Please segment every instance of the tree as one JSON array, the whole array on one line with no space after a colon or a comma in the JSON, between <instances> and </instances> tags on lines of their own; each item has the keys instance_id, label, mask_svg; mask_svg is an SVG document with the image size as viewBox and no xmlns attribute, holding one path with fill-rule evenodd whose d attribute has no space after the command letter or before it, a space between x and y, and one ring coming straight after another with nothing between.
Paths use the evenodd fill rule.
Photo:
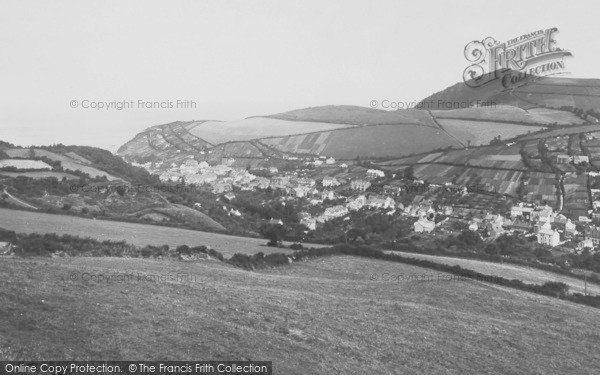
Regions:
<instances>
[{"instance_id":1,"label":"tree","mask_svg":"<svg viewBox=\"0 0 600 375\"><path fill-rule=\"evenodd\" d=\"M501 136L499 135L498 135L491 140L489 144L491 146L495 145L499 145L502 144Z\"/></svg>"},{"instance_id":2,"label":"tree","mask_svg":"<svg viewBox=\"0 0 600 375\"><path fill-rule=\"evenodd\" d=\"M351 228L346 234L346 238L352 242L356 241L358 237L364 237L364 232L362 229L358 228Z\"/></svg>"},{"instance_id":3,"label":"tree","mask_svg":"<svg viewBox=\"0 0 600 375\"><path fill-rule=\"evenodd\" d=\"M264 224L260 229L261 235L268 239L269 239L268 246L278 246L283 238L285 234L285 229L283 225L275 224Z\"/></svg>"},{"instance_id":4,"label":"tree","mask_svg":"<svg viewBox=\"0 0 600 375\"><path fill-rule=\"evenodd\" d=\"M405 169L404 170L403 175L404 173L404 178L411 180L413 180L415 179L414 174L414 170L412 166L410 166Z\"/></svg>"}]
</instances>

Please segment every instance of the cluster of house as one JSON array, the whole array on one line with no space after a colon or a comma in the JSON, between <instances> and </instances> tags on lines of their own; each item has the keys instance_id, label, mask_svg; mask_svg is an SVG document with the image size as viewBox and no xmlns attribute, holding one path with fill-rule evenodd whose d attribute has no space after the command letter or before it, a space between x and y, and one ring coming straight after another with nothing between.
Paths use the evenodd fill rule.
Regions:
<instances>
[{"instance_id":1,"label":"cluster of house","mask_svg":"<svg viewBox=\"0 0 600 375\"><path fill-rule=\"evenodd\" d=\"M564 154L560 154L555 157L556 164L569 164L572 162L573 164L577 164L588 163L589 165L589 157L584 155L574 155L572 156Z\"/></svg>"},{"instance_id":2,"label":"cluster of house","mask_svg":"<svg viewBox=\"0 0 600 375\"><path fill-rule=\"evenodd\" d=\"M309 229L312 230L316 229L317 223L324 223L330 220L343 217L347 215L352 211L357 211L365 208L389 210L385 213L392 215L397 212L397 208L403 209L402 203L396 202L392 197L376 194L371 194L367 197L365 194L354 197L349 197L345 198L345 204L341 204L326 208L321 215L313 217L307 213L302 213L300 219L300 223L304 225Z\"/></svg>"},{"instance_id":3,"label":"cluster of house","mask_svg":"<svg viewBox=\"0 0 600 375\"><path fill-rule=\"evenodd\" d=\"M506 219L503 224L503 228L526 234L535 235L538 243L552 247L563 245L562 247L573 252L580 252L586 248L593 252L596 245L600 243L600 228L590 224L591 220L586 217L580 217L574 222L569 218L564 215L554 211L552 208L546 205L542 206L521 203L511 208L510 219ZM583 231L578 231L578 226L583 229Z\"/></svg>"}]
</instances>

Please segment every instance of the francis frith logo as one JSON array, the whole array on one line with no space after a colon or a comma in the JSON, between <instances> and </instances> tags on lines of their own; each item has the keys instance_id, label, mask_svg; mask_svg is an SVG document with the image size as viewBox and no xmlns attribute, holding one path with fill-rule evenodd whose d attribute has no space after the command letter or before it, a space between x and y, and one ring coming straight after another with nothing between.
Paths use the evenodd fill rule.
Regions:
<instances>
[{"instance_id":1,"label":"francis frith logo","mask_svg":"<svg viewBox=\"0 0 600 375\"><path fill-rule=\"evenodd\" d=\"M505 42L500 42L492 37L488 37L480 41L472 41L465 48L464 52L465 58L472 64L465 69L463 76L464 82L471 87L479 87L495 81L499 80L504 88L509 88L517 86L529 77L535 77L546 76L565 72L565 58L573 55L570 52L557 47L554 37L558 32L558 28L549 28L544 30L542 29L514 38Z\"/></svg>"}]
</instances>

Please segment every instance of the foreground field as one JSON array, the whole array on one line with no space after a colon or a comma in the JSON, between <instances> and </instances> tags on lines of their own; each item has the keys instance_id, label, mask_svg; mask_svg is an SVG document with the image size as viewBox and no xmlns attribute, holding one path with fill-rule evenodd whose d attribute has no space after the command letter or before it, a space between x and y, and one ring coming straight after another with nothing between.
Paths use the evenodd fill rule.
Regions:
<instances>
[{"instance_id":1,"label":"foreground field","mask_svg":"<svg viewBox=\"0 0 600 375\"><path fill-rule=\"evenodd\" d=\"M596 349L600 338L600 310L559 300L473 281L391 282L391 275L430 274L430 270L389 262L350 257L332 257L299 263L258 273L244 271L210 260L194 263L130 259L100 258L0 259L0 357L8 359L91 359L190 360L209 359L232 360L273 360L276 374L578 374L594 374L600 370L600 352ZM89 279L123 274L135 274L133 281L114 278L100 282ZM160 281L161 275L177 275L175 280Z\"/></svg>"},{"instance_id":2,"label":"foreground field","mask_svg":"<svg viewBox=\"0 0 600 375\"><path fill-rule=\"evenodd\" d=\"M585 289L585 284L583 280L563 275L530 267L521 266L508 263L498 263L467 259L430 255L396 251L384 251L387 253L397 254L406 257L428 260L434 262L453 266L455 265L487 275L499 276L508 279L518 279L526 283L537 284L543 284L550 281L555 281L562 282L569 285L570 291L583 294ZM587 283L587 294L600 295L600 285Z\"/></svg>"},{"instance_id":3,"label":"foreground field","mask_svg":"<svg viewBox=\"0 0 600 375\"><path fill-rule=\"evenodd\" d=\"M64 215L56 215L4 209L0 209L0 227L20 233L56 233L60 235L67 234L85 238L89 237L101 241L107 240L118 241L122 240L137 246L153 245L158 246L164 245L175 246L183 245L194 246L204 245L212 248L222 253L228 258L238 252L250 254L261 252L265 253L282 252L280 248L266 247L267 239L241 237L175 228L114 221L96 220ZM323 245L309 245L313 247L318 247Z\"/></svg>"}]
</instances>

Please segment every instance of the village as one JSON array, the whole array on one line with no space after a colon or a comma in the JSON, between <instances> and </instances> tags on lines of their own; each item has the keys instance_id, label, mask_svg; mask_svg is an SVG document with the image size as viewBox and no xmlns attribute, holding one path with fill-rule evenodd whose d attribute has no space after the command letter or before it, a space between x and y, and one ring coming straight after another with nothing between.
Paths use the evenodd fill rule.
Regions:
<instances>
[{"instance_id":1,"label":"village","mask_svg":"<svg viewBox=\"0 0 600 375\"><path fill-rule=\"evenodd\" d=\"M547 204L511 200L512 205L479 210L459 202L461 198L483 194L488 198L496 193L488 186L458 186L449 182L442 184L429 184L421 180L399 176L383 170L336 162L334 158L319 157L304 162L305 167L289 171L279 171L275 166L253 170L234 166L235 159L228 159L222 164L212 166L204 161L199 162L191 158L178 165L173 164L167 170L160 164L139 164L153 173L157 173L157 168L161 168L160 179L165 182L174 182L207 186L219 201L230 202L236 199L235 191L276 191L282 194L277 198L285 203L292 201L305 208L298 215L298 222L305 227L307 233L332 220L349 221L352 213L367 212L403 218L411 221L413 232L421 235L438 236L451 232L450 224L460 222L470 231L476 233L483 239L495 239L504 234L521 236L559 252L579 254L586 250L593 254L600 241L600 199L593 202L594 209L583 215L575 217L563 214ZM240 210L223 206L229 215L242 217ZM268 223L276 225L286 225L282 218L274 217ZM600 190L592 188L592 194L600 195ZM588 172L592 178L596 172Z\"/></svg>"}]
</instances>

